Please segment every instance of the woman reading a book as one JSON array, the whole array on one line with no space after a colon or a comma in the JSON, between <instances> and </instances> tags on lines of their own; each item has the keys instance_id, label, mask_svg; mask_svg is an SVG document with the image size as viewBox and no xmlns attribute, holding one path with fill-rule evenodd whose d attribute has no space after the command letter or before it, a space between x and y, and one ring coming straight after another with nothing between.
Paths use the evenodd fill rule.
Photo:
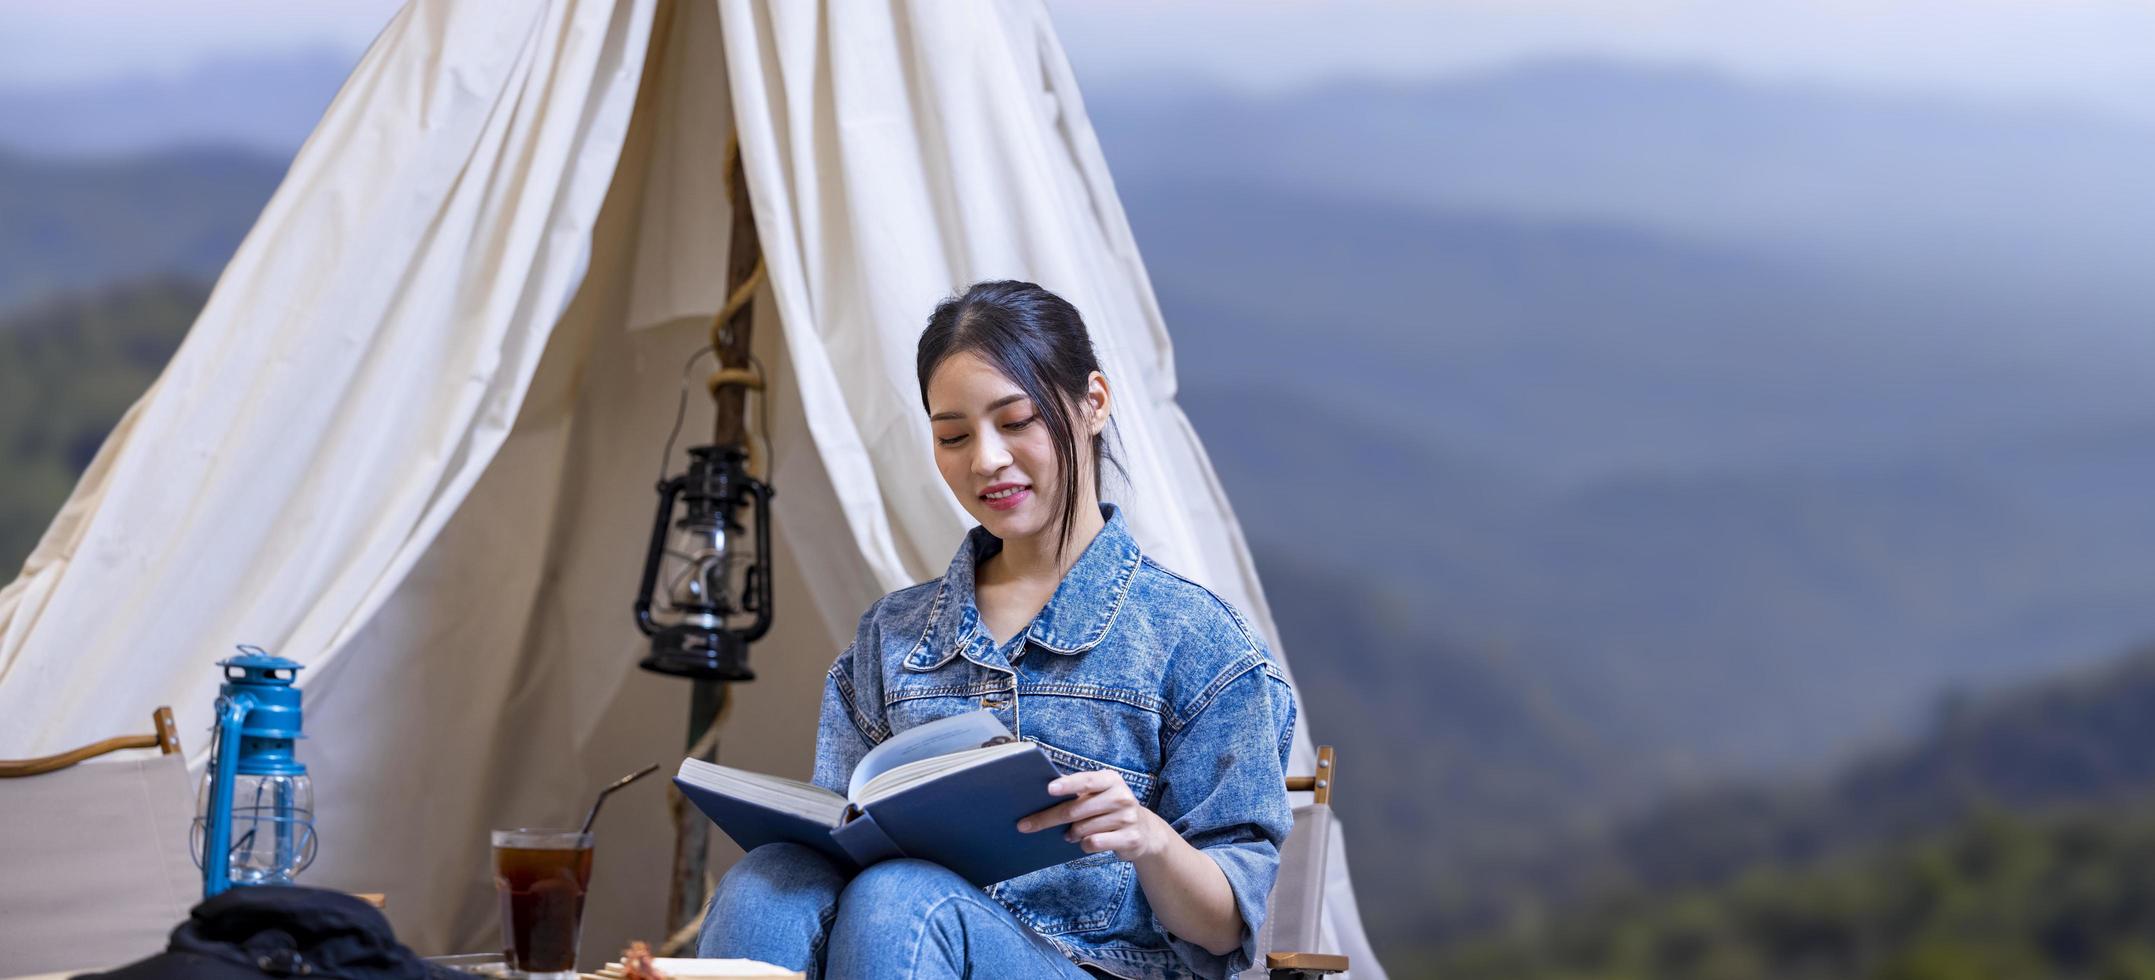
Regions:
<instances>
[{"instance_id":1,"label":"woman reading a book","mask_svg":"<svg viewBox=\"0 0 2155 980\"><path fill-rule=\"evenodd\" d=\"M888 859L856 873L806 845L779 843L756 847L725 876L705 919L700 955L759 959L829 977L925 976L1224 977L1251 966L1282 842L1291 826L1283 776L1295 708L1290 690L1264 643L1232 606L1139 552L1119 507L1100 501L1111 393L1076 308L1032 283L984 282L937 306L918 344L916 369L941 477L977 522L941 578L883 596L862 617L857 635L826 676L813 781L842 795L855 766L872 747L911 727L986 707L1014 736L1039 745L1061 774L1046 790L1064 801L1018 821L1019 832L1063 835L1087 856L980 888L935 863Z\"/></svg>"}]
</instances>

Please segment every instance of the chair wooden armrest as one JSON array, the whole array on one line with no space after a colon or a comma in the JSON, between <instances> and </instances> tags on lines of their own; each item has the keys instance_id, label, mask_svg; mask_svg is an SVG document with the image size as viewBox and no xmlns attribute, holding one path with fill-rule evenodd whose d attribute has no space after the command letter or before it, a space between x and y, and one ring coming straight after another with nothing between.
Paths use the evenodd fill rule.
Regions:
<instances>
[{"instance_id":1,"label":"chair wooden armrest","mask_svg":"<svg viewBox=\"0 0 2155 980\"><path fill-rule=\"evenodd\" d=\"M0 778L28 777L53 772L108 753L128 749L159 748L164 755L177 754L180 749L174 717L169 707L161 706L153 712L153 734L113 737L96 743L53 755L23 760L0 760Z\"/></svg>"},{"instance_id":2,"label":"chair wooden armrest","mask_svg":"<svg viewBox=\"0 0 2155 980\"><path fill-rule=\"evenodd\" d=\"M1346 971L1348 967L1348 959L1345 955L1302 952L1274 952L1266 955L1266 966L1272 980L1305 980Z\"/></svg>"},{"instance_id":3,"label":"chair wooden armrest","mask_svg":"<svg viewBox=\"0 0 2155 980\"><path fill-rule=\"evenodd\" d=\"M1335 753L1331 746L1320 746L1317 751L1317 772L1309 776L1287 776L1285 780L1287 792L1312 792L1314 796L1313 803L1329 805L1333 785L1336 781Z\"/></svg>"}]
</instances>

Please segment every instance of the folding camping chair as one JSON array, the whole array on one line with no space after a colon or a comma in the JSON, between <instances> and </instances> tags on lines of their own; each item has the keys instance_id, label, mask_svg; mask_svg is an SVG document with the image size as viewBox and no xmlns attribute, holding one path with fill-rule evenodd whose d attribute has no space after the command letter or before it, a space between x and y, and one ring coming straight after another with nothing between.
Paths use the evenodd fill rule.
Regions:
<instances>
[{"instance_id":1,"label":"folding camping chair","mask_svg":"<svg viewBox=\"0 0 2155 980\"><path fill-rule=\"evenodd\" d=\"M170 932L199 897L201 880L192 862L189 840L194 804L171 710L162 706L154 711L152 734L117 737L55 755L28 760L0 760L0 868L8 869L0 878L0 976L116 966L163 950ZM92 760L115 751L152 748L162 750L154 757Z\"/></svg>"},{"instance_id":2,"label":"folding camping chair","mask_svg":"<svg viewBox=\"0 0 2155 980\"><path fill-rule=\"evenodd\" d=\"M1322 745L1318 750L1316 774L1308 776L1288 776L1285 787L1291 792L1312 792L1312 803L1294 809L1294 825L1281 853L1280 867L1258 942L1264 963L1241 974L1246 980L1313 980L1349 969L1347 956L1322 952L1321 926L1327 867L1335 819L1328 802L1337 780L1334 748Z\"/></svg>"}]
</instances>

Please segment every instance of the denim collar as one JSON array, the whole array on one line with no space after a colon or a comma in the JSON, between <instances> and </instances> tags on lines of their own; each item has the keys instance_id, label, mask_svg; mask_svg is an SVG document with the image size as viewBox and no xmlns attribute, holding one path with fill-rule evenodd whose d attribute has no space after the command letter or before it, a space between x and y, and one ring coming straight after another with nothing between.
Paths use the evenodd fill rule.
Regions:
<instances>
[{"instance_id":1,"label":"denim collar","mask_svg":"<svg viewBox=\"0 0 2155 980\"><path fill-rule=\"evenodd\" d=\"M1100 510L1106 522L1060 583L1045 607L1037 614L1024 633L1027 643L1057 654L1079 654L1100 644L1126 597L1141 556L1118 505L1103 502ZM903 661L907 669L934 670L962 651L971 660L1006 671L1009 665L982 661L982 656L1000 661L980 619L976 604L975 565L1000 550L1003 542L980 525L972 528L939 584L920 640Z\"/></svg>"}]
</instances>

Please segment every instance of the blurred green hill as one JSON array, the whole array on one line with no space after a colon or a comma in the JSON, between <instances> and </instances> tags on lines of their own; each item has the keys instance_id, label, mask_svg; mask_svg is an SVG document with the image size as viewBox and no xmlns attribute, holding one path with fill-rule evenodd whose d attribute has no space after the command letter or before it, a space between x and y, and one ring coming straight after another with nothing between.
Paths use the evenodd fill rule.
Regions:
<instances>
[{"instance_id":1,"label":"blurred green hill","mask_svg":"<svg viewBox=\"0 0 2155 980\"><path fill-rule=\"evenodd\" d=\"M1590 840L1552 847L1505 875L1486 867L1476 879L1500 893L1531 898L1490 914L1474 938L1457 939L1436 961L1445 977L1780 977L2155 977L2155 929L2155 754L2155 647L2110 664L2003 691L1945 697L1925 738L1865 755L1830 776L1796 783L1730 785L1681 796Z\"/></svg>"},{"instance_id":2,"label":"blurred green hill","mask_svg":"<svg viewBox=\"0 0 2155 980\"><path fill-rule=\"evenodd\" d=\"M1717 880L1748 864L1807 862L1852 845L1932 830L1992 807L2032 812L2059 805L2134 804L2155 796L2155 666L2155 649L2147 649L2112 664L2017 688L1980 694L1942 696L1931 733L1913 744L1866 754L1824 783L1721 789L1680 797L1614 834L1610 845L1620 862L1594 876L1659 888Z\"/></svg>"},{"instance_id":3,"label":"blurred green hill","mask_svg":"<svg viewBox=\"0 0 2155 980\"><path fill-rule=\"evenodd\" d=\"M1945 832L1802 868L1759 867L1724 885L1665 894L1635 895L1516 936L1470 943L1429 958L1404 950L1386 965L1397 975L1428 975L1454 980L2151 980L2155 973L2155 816L2145 807L2128 810L2091 810L2031 818L1987 812Z\"/></svg>"},{"instance_id":4,"label":"blurred green hill","mask_svg":"<svg viewBox=\"0 0 2155 980\"><path fill-rule=\"evenodd\" d=\"M0 316L0 473L0 568L10 581L113 426L163 368L191 324L208 291L199 283L179 278L159 278L88 293L59 297Z\"/></svg>"},{"instance_id":5,"label":"blurred green hill","mask_svg":"<svg viewBox=\"0 0 2155 980\"><path fill-rule=\"evenodd\" d=\"M29 156L0 149L0 475L0 575L12 578L114 423L155 378L188 329L214 281L281 179L285 168L278 158L242 149L197 146L92 158Z\"/></svg>"}]
</instances>

